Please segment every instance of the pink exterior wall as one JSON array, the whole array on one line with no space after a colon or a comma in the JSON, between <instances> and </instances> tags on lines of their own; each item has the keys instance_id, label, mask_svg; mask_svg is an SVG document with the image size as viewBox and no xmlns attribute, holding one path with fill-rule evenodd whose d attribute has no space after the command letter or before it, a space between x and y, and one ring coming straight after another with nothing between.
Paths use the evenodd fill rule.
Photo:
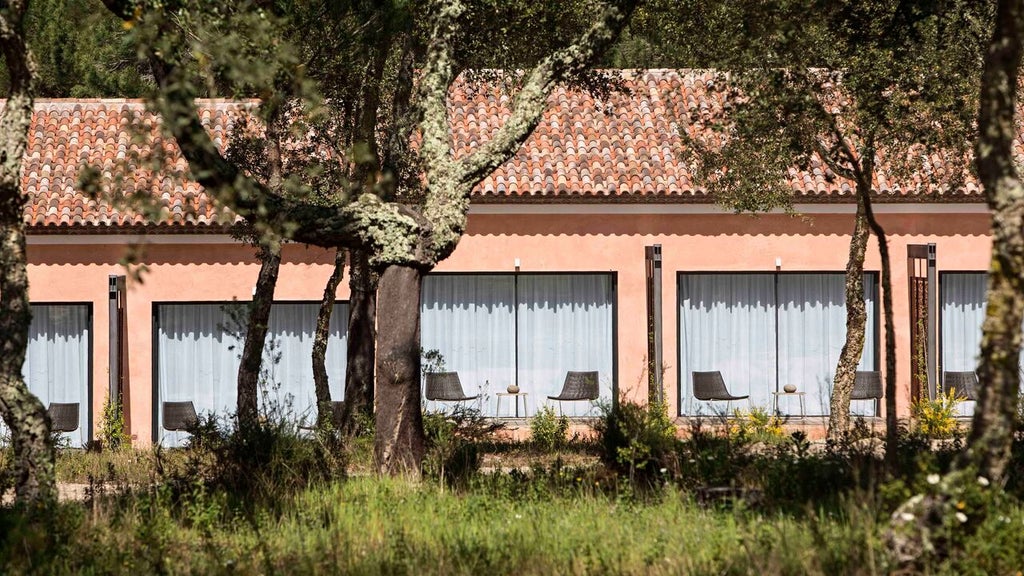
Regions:
<instances>
[{"instance_id":1,"label":"pink exterior wall","mask_svg":"<svg viewBox=\"0 0 1024 576\"><path fill-rule=\"evenodd\" d=\"M476 214L470 218L469 229L455 253L437 268L441 271L513 272L515 258L520 258L521 272L614 272L617 278L618 384L621 392L638 399L647 395L643 376L646 348L644 245L659 243L663 246L664 359L668 366L665 387L672 411L678 406L677 271L775 271L776 257L782 260L781 271L844 271L853 214L817 214L806 219L781 215L754 217L719 214L614 214L614 206L602 206L603 213L559 214ZM250 248L242 245L194 243L196 236L179 243L150 244L143 259L148 268L142 283L129 282L128 298L130 430L140 444L149 444L152 432L152 303L178 301L218 301L249 298L259 268ZM98 416L107 391L107 276L124 273L118 262L125 250L124 244L97 244L87 236L63 236L67 244L49 245L29 243L31 295L34 302L91 302L93 306L93 414ZM880 214L879 218L890 236L901 412L907 411L910 359L906 255L907 244L937 243L939 270L986 270L990 248L987 213ZM287 246L276 296L281 300L318 300L334 259L330 252L313 248ZM873 240L865 269L877 272L881 267ZM348 289L344 282L338 297L346 300Z\"/></svg>"}]
</instances>

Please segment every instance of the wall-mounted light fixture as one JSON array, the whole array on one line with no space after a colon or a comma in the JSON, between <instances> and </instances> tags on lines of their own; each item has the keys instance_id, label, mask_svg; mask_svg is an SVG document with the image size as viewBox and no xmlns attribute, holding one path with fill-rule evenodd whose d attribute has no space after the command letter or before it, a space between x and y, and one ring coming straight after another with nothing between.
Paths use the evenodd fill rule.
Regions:
<instances>
[{"instance_id":1,"label":"wall-mounted light fixture","mask_svg":"<svg viewBox=\"0 0 1024 576\"><path fill-rule=\"evenodd\" d=\"M776 257L775 260L775 266L777 270L781 269L782 263L782 258L780 257Z\"/></svg>"},{"instance_id":2,"label":"wall-mounted light fixture","mask_svg":"<svg viewBox=\"0 0 1024 576\"><path fill-rule=\"evenodd\" d=\"M514 259L514 267L516 272L519 272L520 270L521 263L520 258L518 258L518 257Z\"/></svg>"}]
</instances>

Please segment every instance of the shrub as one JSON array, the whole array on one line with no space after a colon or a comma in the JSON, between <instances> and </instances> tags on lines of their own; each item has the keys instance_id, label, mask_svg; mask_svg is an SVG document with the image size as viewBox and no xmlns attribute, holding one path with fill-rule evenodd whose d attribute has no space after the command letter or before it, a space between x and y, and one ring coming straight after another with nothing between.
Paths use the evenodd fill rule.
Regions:
<instances>
[{"instance_id":1,"label":"shrub","mask_svg":"<svg viewBox=\"0 0 1024 576\"><path fill-rule=\"evenodd\" d=\"M542 450L549 452L564 446L569 426L569 420L563 415L558 417L551 406L543 406L535 415L531 421L531 440L533 444Z\"/></svg>"},{"instance_id":2,"label":"shrub","mask_svg":"<svg viewBox=\"0 0 1024 576\"><path fill-rule=\"evenodd\" d=\"M103 448L111 450L119 450L129 445L131 440L126 427L123 412L123 408L120 399L112 399L108 396L104 405L99 426L99 435Z\"/></svg>"},{"instance_id":3,"label":"shrub","mask_svg":"<svg viewBox=\"0 0 1024 576\"><path fill-rule=\"evenodd\" d=\"M956 406L965 399L957 396L955 390L950 390L943 394L938 396L933 400L925 398L921 398L913 402L910 409L915 423L915 432L930 438L943 439L952 438L959 430L959 424L956 417Z\"/></svg>"},{"instance_id":4,"label":"shrub","mask_svg":"<svg viewBox=\"0 0 1024 576\"><path fill-rule=\"evenodd\" d=\"M424 431L427 442L427 451L423 466L425 474L439 479L453 485L465 483L480 468L480 454L479 445L490 438L494 433L503 428L503 424L492 422L481 415L478 409L457 405L450 413L428 412L423 414Z\"/></svg>"},{"instance_id":5,"label":"shrub","mask_svg":"<svg viewBox=\"0 0 1024 576\"><path fill-rule=\"evenodd\" d=\"M668 414L667 406L663 403L653 403L646 406L620 398L618 403L602 409L603 415L596 427L603 447L602 458L606 465L628 477L631 481L650 485L669 475L675 475L678 471L678 455L679 441L676 436L676 428Z\"/></svg>"},{"instance_id":6,"label":"shrub","mask_svg":"<svg viewBox=\"0 0 1024 576\"><path fill-rule=\"evenodd\" d=\"M168 484L179 494L188 494L198 490L214 489L229 493L239 501L247 504L277 499L280 493L288 494L304 487L344 475L345 461L342 454L323 442L318 436L305 437L294 420L282 415L272 418L264 416L252 424L239 426L234 419L220 419L212 415L201 416L189 429L191 436L186 452L186 463L168 474ZM162 468L162 454L157 451L158 468Z\"/></svg>"},{"instance_id":7,"label":"shrub","mask_svg":"<svg viewBox=\"0 0 1024 576\"><path fill-rule=\"evenodd\" d=\"M778 416L770 413L764 408L755 406L746 412L736 408L729 430L730 437L735 441L740 443L753 442L764 442L774 444L782 442L785 438L782 419Z\"/></svg>"}]
</instances>

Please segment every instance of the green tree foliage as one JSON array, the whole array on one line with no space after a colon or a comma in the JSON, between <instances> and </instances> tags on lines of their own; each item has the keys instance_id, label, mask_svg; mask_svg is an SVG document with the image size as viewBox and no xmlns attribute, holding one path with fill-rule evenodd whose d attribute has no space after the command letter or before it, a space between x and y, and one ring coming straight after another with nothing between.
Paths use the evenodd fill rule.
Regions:
<instances>
[{"instance_id":1,"label":"green tree foliage","mask_svg":"<svg viewBox=\"0 0 1024 576\"><path fill-rule=\"evenodd\" d=\"M141 97L153 86L147 68L139 65L134 45L130 43L121 21L105 10L100 0L35 0L30 4L26 18L26 33L34 52L38 70L37 94L42 97L59 98L109 97ZM9 81L6 71L0 68L0 88L6 91Z\"/></svg>"},{"instance_id":2,"label":"green tree foliage","mask_svg":"<svg viewBox=\"0 0 1024 576\"><path fill-rule=\"evenodd\" d=\"M541 119L549 93L560 83L587 80L587 70L614 41L635 7L634 1L616 0L587 3L579 34L529 36L495 18L507 4L486 1L272 4L238 1L213 5L203 2L139 2L105 0L105 4L133 29L133 38L153 70L159 96L152 101L200 184L221 203L249 220L257 233L278 233L287 239L333 248L365 250L369 265L380 273L376 376L376 452L382 471L417 473L424 448L419 396L419 290L423 275L453 252L466 226L470 192L479 181L514 154ZM494 74L514 89L510 116L490 139L462 158L454 158L448 120L448 92L460 74L485 61L469 50L476 35L488 35L477 44L513 47L495 52L494 62L529 57L531 43L548 46L527 73ZM193 100L204 92L231 95L259 95L256 113L266 128L247 143L234 141L258 153L249 157L266 159L264 171L222 155L202 126ZM546 22L541 12L522 11L522 21ZM514 3L516 11L533 3Z\"/></svg>"},{"instance_id":3,"label":"green tree foliage","mask_svg":"<svg viewBox=\"0 0 1024 576\"><path fill-rule=\"evenodd\" d=\"M697 134L714 134L713 138L690 140L697 172L725 207L752 212L790 206L793 191L787 186L787 172L793 168L821 170L831 182L846 181L854 189L858 205L847 270L847 341L836 370L829 432L834 438L849 426L848 408L855 368L862 352L865 319L861 280L869 230L877 237L882 258L883 307L885 314L887 427L890 440L895 436L895 341L893 331L889 256L883 227L873 214L871 200L879 174L911 193L930 187L956 189L966 174L985 28L992 16L991 3L960 0L925 1L911 0L834 1L800 0L716 2L653 0L638 16L616 55L616 63L711 67L719 70L707 84L709 93L724 103L712 111L692 110L685 122L698 125Z\"/></svg>"}]
</instances>

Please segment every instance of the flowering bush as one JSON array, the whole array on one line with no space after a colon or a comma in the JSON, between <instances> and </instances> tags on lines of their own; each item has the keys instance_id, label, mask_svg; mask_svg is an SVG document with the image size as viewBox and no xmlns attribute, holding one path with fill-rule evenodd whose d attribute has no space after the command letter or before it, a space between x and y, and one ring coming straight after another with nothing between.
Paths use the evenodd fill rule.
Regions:
<instances>
[{"instance_id":1,"label":"flowering bush","mask_svg":"<svg viewBox=\"0 0 1024 576\"><path fill-rule=\"evenodd\" d=\"M945 394L937 396L934 400L921 398L911 404L911 412L914 423L914 431L926 437L941 439L952 438L959 430L956 409L957 405L966 399L957 396L955 390L949 390Z\"/></svg>"},{"instance_id":2,"label":"flowering bush","mask_svg":"<svg viewBox=\"0 0 1024 576\"><path fill-rule=\"evenodd\" d=\"M732 440L740 443L749 442L760 442L777 443L784 440L783 421L779 416L771 414L763 407L752 407L747 413L737 408L734 412L734 417L730 425L729 434Z\"/></svg>"}]
</instances>

